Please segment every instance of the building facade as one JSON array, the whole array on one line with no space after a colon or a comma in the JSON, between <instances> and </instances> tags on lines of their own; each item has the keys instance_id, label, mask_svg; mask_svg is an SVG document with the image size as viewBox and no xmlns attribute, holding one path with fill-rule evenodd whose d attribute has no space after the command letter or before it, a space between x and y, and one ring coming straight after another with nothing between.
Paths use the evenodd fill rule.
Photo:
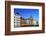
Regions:
<instances>
[{"instance_id":1,"label":"building facade","mask_svg":"<svg viewBox=\"0 0 46 36\"><path fill-rule=\"evenodd\" d=\"M14 20L14 25L15 27L19 27L23 25L37 25L39 23L36 23L37 21L33 19L32 15L30 18L24 19L23 16L22 18L18 12L16 15L15 13Z\"/></svg>"},{"instance_id":2,"label":"building facade","mask_svg":"<svg viewBox=\"0 0 46 36\"><path fill-rule=\"evenodd\" d=\"M20 27L20 17L21 17L17 12L14 16L14 26L16 27Z\"/></svg>"}]
</instances>

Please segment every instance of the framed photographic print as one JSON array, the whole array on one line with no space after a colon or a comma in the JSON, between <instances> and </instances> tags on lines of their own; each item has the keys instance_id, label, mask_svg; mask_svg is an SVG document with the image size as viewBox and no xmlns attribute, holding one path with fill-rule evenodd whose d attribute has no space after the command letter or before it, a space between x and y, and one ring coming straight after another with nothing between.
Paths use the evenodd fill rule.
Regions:
<instances>
[{"instance_id":1,"label":"framed photographic print","mask_svg":"<svg viewBox=\"0 0 46 36\"><path fill-rule=\"evenodd\" d=\"M44 10L45 6L44 8L44 3L40 3L32 2L25 2L13 1L5 1L5 34L8 35L13 35L17 34L15 35L20 34L27 34L40 33L44 33L45 25L45 8Z\"/></svg>"}]
</instances>

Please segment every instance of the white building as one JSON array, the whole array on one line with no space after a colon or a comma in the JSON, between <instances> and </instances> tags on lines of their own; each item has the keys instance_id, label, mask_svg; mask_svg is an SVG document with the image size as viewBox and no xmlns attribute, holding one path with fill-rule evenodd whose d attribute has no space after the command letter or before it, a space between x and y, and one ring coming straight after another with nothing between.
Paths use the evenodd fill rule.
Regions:
<instances>
[{"instance_id":1,"label":"white building","mask_svg":"<svg viewBox=\"0 0 46 36\"><path fill-rule=\"evenodd\" d=\"M18 27L20 26L20 14L18 13L16 13L14 17L14 23L15 25L13 26Z\"/></svg>"},{"instance_id":2,"label":"white building","mask_svg":"<svg viewBox=\"0 0 46 36\"><path fill-rule=\"evenodd\" d=\"M33 17L32 16L26 19L22 18L21 17L19 13L16 13L14 16L14 26L17 27L24 26L22 24L26 25L24 24L31 25L38 25L37 21L33 19Z\"/></svg>"},{"instance_id":3,"label":"white building","mask_svg":"<svg viewBox=\"0 0 46 36\"><path fill-rule=\"evenodd\" d=\"M29 17L31 18L26 19L26 24L35 25L37 25L38 24L36 20L33 19L33 17Z\"/></svg>"}]
</instances>

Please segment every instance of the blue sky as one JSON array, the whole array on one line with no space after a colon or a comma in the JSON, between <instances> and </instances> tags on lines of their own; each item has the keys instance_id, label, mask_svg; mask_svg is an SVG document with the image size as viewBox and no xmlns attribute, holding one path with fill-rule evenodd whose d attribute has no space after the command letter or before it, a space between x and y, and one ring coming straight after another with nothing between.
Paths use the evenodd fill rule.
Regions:
<instances>
[{"instance_id":1,"label":"blue sky","mask_svg":"<svg viewBox=\"0 0 46 36\"><path fill-rule=\"evenodd\" d=\"M14 8L14 13L18 13L16 12L20 13L20 17L21 16L24 18L30 18L28 17L33 16L34 19L38 21L39 19L39 9L26 9L18 8Z\"/></svg>"}]
</instances>

